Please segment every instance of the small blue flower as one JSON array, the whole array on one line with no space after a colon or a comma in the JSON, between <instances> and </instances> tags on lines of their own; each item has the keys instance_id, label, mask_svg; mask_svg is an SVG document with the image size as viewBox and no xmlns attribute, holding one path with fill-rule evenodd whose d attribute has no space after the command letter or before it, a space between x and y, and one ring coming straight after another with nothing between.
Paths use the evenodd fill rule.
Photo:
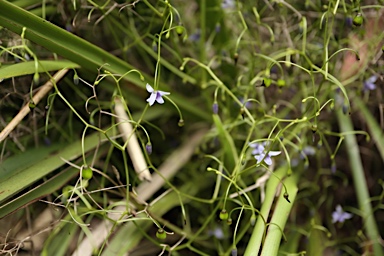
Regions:
<instances>
[{"instance_id":1,"label":"small blue flower","mask_svg":"<svg viewBox=\"0 0 384 256\"><path fill-rule=\"evenodd\" d=\"M378 77L375 75L373 75L363 82L363 89L364 91L371 90L371 91L376 89L376 85L374 84L377 80Z\"/></svg>"},{"instance_id":2,"label":"small blue flower","mask_svg":"<svg viewBox=\"0 0 384 256\"><path fill-rule=\"evenodd\" d=\"M305 157L311 156L316 154L316 149L314 147L310 146L306 146L306 148L305 146L301 152L300 158L303 159Z\"/></svg>"},{"instance_id":3,"label":"small blue flower","mask_svg":"<svg viewBox=\"0 0 384 256\"><path fill-rule=\"evenodd\" d=\"M215 238L220 240L224 239L224 234L223 230L219 227L214 228L216 229L210 230L209 229L208 233L210 236L214 236Z\"/></svg>"},{"instance_id":4,"label":"small blue flower","mask_svg":"<svg viewBox=\"0 0 384 256\"><path fill-rule=\"evenodd\" d=\"M252 153L257 161L257 165L258 164L263 161L268 165L272 165L272 161L271 157L274 156L281 154L281 151L267 151L266 153L265 146L267 145L265 141L264 143L253 143L249 145L253 149Z\"/></svg>"},{"instance_id":5,"label":"small blue flower","mask_svg":"<svg viewBox=\"0 0 384 256\"><path fill-rule=\"evenodd\" d=\"M230 9L235 7L235 1L233 0L223 0L221 4L221 8L224 9Z\"/></svg>"},{"instance_id":6,"label":"small blue flower","mask_svg":"<svg viewBox=\"0 0 384 256\"><path fill-rule=\"evenodd\" d=\"M193 42L196 42L200 40L201 34L201 32L199 28L197 31L189 36L189 40Z\"/></svg>"},{"instance_id":7,"label":"small blue flower","mask_svg":"<svg viewBox=\"0 0 384 256\"><path fill-rule=\"evenodd\" d=\"M147 82L146 86L146 90L150 93L150 97L146 100L149 104L151 107L155 102L155 101L159 103L159 104L163 104L164 102L164 98L163 100L162 96L171 94L169 92L159 91L154 90Z\"/></svg>"},{"instance_id":8,"label":"small blue flower","mask_svg":"<svg viewBox=\"0 0 384 256\"><path fill-rule=\"evenodd\" d=\"M332 214L332 223L334 223L338 222L342 223L346 220L352 218L353 215L350 213L344 212L341 206L339 205L336 206L336 212L335 210Z\"/></svg>"},{"instance_id":9,"label":"small blue flower","mask_svg":"<svg viewBox=\"0 0 384 256\"><path fill-rule=\"evenodd\" d=\"M265 143L250 143L249 146L253 149L252 151L252 155L258 155L263 153L265 148L265 146L264 148Z\"/></svg>"}]
</instances>

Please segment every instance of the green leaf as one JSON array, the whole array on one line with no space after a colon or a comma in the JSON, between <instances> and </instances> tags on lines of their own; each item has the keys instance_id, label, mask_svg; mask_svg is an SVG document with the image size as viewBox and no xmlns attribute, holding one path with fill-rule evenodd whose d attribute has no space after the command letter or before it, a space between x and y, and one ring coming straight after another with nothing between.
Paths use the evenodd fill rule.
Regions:
<instances>
[{"instance_id":1,"label":"green leaf","mask_svg":"<svg viewBox=\"0 0 384 256\"><path fill-rule=\"evenodd\" d=\"M0 173L0 202L1 202L23 189L64 165L65 163L61 158L70 161L79 157L82 155L82 148L81 141L78 141L62 148L58 152L47 150L35 150L26 154L19 155L15 157L7 159L2 165L2 170ZM95 133L85 138L84 143L84 153L96 147L99 143L99 133ZM19 160L23 157L23 161L18 166ZM33 163L26 166L28 162ZM34 158L39 158L39 161L38 161Z\"/></svg>"},{"instance_id":2,"label":"green leaf","mask_svg":"<svg viewBox=\"0 0 384 256\"><path fill-rule=\"evenodd\" d=\"M0 79L5 79L19 76L28 75L36 73L35 62L33 61L29 61L27 62L23 62L11 65L3 65L0 69ZM71 69L72 68L79 68L78 64L65 60L61 60L51 61L53 60L45 61L38 61L38 68L37 72L39 73L59 70L67 68Z\"/></svg>"},{"instance_id":3,"label":"green leaf","mask_svg":"<svg viewBox=\"0 0 384 256\"><path fill-rule=\"evenodd\" d=\"M24 194L5 204L0 207L0 219L17 210L22 207L27 205L49 194L51 194L59 189L63 186L72 178L77 174L78 174L79 170L74 168L71 168L61 172L48 180L42 184L28 191Z\"/></svg>"},{"instance_id":4,"label":"green leaf","mask_svg":"<svg viewBox=\"0 0 384 256\"><path fill-rule=\"evenodd\" d=\"M65 58L70 60L84 68L94 72L103 65L108 64L103 68L113 73L123 74L134 68L127 63L102 49L83 39L33 14L6 1L0 1L0 25L20 35L24 27L26 29L24 37ZM140 79L136 75L126 78L137 85L144 86Z\"/></svg>"}]
</instances>

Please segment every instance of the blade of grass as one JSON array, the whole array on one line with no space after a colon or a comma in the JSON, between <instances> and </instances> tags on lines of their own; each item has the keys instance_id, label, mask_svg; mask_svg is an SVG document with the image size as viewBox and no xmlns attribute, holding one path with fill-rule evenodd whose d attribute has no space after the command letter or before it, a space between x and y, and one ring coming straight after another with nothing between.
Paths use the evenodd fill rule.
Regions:
<instances>
[{"instance_id":1,"label":"blade of grass","mask_svg":"<svg viewBox=\"0 0 384 256\"><path fill-rule=\"evenodd\" d=\"M36 72L35 63L34 61L29 61L27 62L23 62L11 65L5 65L1 66L0 71L0 79L5 79L20 76L33 74ZM44 72L54 71L58 70L65 69L79 68L79 65L70 61L64 60L57 60L53 61L49 60L43 60L38 62L39 66L37 72L41 73Z\"/></svg>"},{"instance_id":2,"label":"blade of grass","mask_svg":"<svg viewBox=\"0 0 384 256\"><path fill-rule=\"evenodd\" d=\"M79 170L75 168L70 168L63 171L46 181L42 184L28 191L24 194L1 206L0 207L0 219L17 210L22 207L24 207L49 194L51 194L59 189L67 183L72 178L79 173Z\"/></svg>"},{"instance_id":3,"label":"blade of grass","mask_svg":"<svg viewBox=\"0 0 384 256\"><path fill-rule=\"evenodd\" d=\"M62 166L66 163L60 158L63 158L70 161L79 157L82 155L82 142L79 140L61 149L57 152L47 153L42 160L24 169L15 168L14 170L8 169L7 166L2 166L8 170L8 175L0 179L0 202L8 198L29 185L38 180ZM91 150L97 146L100 142L100 133L94 133L94 134L87 136L84 141L84 152ZM33 153L32 155L28 155L29 159L33 159Z\"/></svg>"}]
</instances>

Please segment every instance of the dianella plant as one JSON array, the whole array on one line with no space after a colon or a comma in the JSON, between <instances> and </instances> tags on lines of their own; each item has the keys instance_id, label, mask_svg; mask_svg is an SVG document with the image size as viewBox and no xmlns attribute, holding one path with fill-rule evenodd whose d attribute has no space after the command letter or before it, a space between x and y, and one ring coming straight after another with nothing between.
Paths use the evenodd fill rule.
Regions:
<instances>
[{"instance_id":1,"label":"dianella plant","mask_svg":"<svg viewBox=\"0 0 384 256\"><path fill-rule=\"evenodd\" d=\"M384 103L384 5L384 1L329 1L153 0L66 0L0 1L0 253L6 255L247 255L384 255Z\"/></svg>"}]
</instances>

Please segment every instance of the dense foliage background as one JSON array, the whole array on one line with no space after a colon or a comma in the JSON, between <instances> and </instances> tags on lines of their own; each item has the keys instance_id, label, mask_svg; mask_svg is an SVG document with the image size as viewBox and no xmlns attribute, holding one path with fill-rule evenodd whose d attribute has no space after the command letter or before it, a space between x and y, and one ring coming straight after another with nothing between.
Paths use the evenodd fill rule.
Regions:
<instances>
[{"instance_id":1,"label":"dense foliage background","mask_svg":"<svg viewBox=\"0 0 384 256\"><path fill-rule=\"evenodd\" d=\"M1 254L10 255L254 255L383 255L384 197L383 74L384 1L222 1L218 0L54 1L0 1L1 50L0 85L0 222Z\"/></svg>"}]
</instances>

